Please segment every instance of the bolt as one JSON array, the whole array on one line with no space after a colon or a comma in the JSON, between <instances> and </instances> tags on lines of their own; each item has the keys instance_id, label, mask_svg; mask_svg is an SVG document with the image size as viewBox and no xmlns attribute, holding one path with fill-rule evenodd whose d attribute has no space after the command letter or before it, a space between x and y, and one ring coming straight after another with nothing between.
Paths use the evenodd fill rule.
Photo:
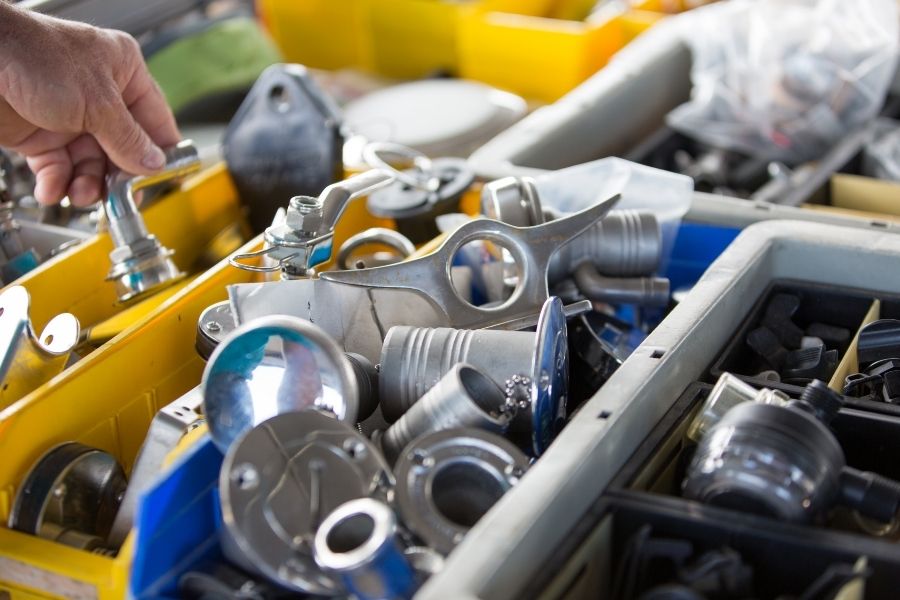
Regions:
<instances>
[{"instance_id":1,"label":"bolt","mask_svg":"<svg viewBox=\"0 0 900 600\"><path fill-rule=\"evenodd\" d=\"M210 321L203 324L206 330L211 333L217 333L221 331L222 327L218 322L214 321Z\"/></svg>"}]
</instances>

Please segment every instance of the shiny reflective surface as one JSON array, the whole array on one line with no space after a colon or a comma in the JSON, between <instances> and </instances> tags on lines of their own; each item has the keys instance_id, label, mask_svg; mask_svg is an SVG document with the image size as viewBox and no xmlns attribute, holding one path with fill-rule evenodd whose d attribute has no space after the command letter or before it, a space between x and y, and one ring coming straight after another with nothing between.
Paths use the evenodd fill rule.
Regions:
<instances>
[{"instance_id":1,"label":"shiny reflective surface","mask_svg":"<svg viewBox=\"0 0 900 600\"><path fill-rule=\"evenodd\" d=\"M349 362L336 342L313 323L294 317L272 316L254 320L237 329L222 342L210 358L202 380L204 413L207 417L212 438L223 453L243 433L273 416L315 408L332 413L339 419L348 423L355 423L358 411L358 387Z\"/></svg>"},{"instance_id":2,"label":"shiny reflective surface","mask_svg":"<svg viewBox=\"0 0 900 600\"><path fill-rule=\"evenodd\" d=\"M566 400L568 393L568 374L569 366L566 321L562 301L557 297L551 297L544 303L537 327L537 343L534 358L531 382L533 432L532 436L533 448L536 457L543 453L565 424L566 412Z\"/></svg>"}]
</instances>

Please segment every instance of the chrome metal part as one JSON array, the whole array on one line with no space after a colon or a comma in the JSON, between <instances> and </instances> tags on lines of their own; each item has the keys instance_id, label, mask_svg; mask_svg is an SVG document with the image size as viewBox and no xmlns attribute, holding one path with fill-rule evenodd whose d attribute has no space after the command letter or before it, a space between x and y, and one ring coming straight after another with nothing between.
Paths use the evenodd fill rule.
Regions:
<instances>
[{"instance_id":1,"label":"chrome metal part","mask_svg":"<svg viewBox=\"0 0 900 600\"><path fill-rule=\"evenodd\" d=\"M315 562L313 550L316 531L328 515L345 502L364 497L387 498L393 485L393 478L389 468L374 445L350 426L316 409L278 415L254 427L233 444L225 456L219 479L219 489L224 526L221 530L223 553L236 564L292 590L321 595L337 595L343 591L338 579L323 572Z\"/></svg>"},{"instance_id":2,"label":"chrome metal part","mask_svg":"<svg viewBox=\"0 0 900 600\"><path fill-rule=\"evenodd\" d=\"M118 549L125 540L133 525L135 513L140 496L153 484L155 478L161 471L166 457L177 445L184 435L202 424L204 419L200 413L203 398L199 386L158 411L152 420L147 434L135 460L131 473L128 486L112 526L107 543L109 547Z\"/></svg>"},{"instance_id":3,"label":"chrome metal part","mask_svg":"<svg viewBox=\"0 0 900 600\"><path fill-rule=\"evenodd\" d=\"M516 484L528 468L528 458L509 441L493 433L475 429L455 429L431 433L420 437L407 447L399 459L395 469L397 479L396 500L402 521L417 536L437 552L446 555L462 540L468 530L512 487Z\"/></svg>"},{"instance_id":4,"label":"chrome metal part","mask_svg":"<svg viewBox=\"0 0 900 600\"><path fill-rule=\"evenodd\" d=\"M5 180L0 170L0 262L0 279L8 284L38 266L40 259L34 248L27 248L21 234L21 226L13 217L14 204L8 195Z\"/></svg>"},{"instance_id":5,"label":"chrome metal part","mask_svg":"<svg viewBox=\"0 0 900 600\"><path fill-rule=\"evenodd\" d=\"M380 361L381 369L379 380L383 414L388 421L396 421L459 362L477 365L497 384L503 386L514 376L525 376L530 380L511 425L512 430L531 432L534 452L538 455L543 452L561 428L565 418L565 407L568 390L568 349L566 334L566 319L560 299L553 297L545 302L539 318L537 333L508 331L415 328L402 326L392 328L386 337Z\"/></svg>"},{"instance_id":6,"label":"chrome metal part","mask_svg":"<svg viewBox=\"0 0 900 600\"><path fill-rule=\"evenodd\" d=\"M381 169L373 169L332 184L325 188L317 198L309 196L296 196L290 200L284 223L270 225L264 232L264 239L267 247L262 250L246 254L235 255L228 260L235 267L254 272L271 272L281 270L286 277L304 277L316 266L329 260L332 255L333 238L336 225L351 200L390 184L395 178L392 173ZM253 260L260 256L275 260L273 264L258 266L240 261Z\"/></svg>"},{"instance_id":7,"label":"chrome metal part","mask_svg":"<svg viewBox=\"0 0 900 600\"><path fill-rule=\"evenodd\" d=\"M546 222L535 181L532 177L505 177L483 185L481 197L482 211L488 218L497 220L518 227L527 227L541 224Z\"/></svg>"},{"instance_id":8,"label":"chrome metal part","mask_svg":"<svg viewBox=\"0 0 900 600\"><path fill-rule=\"evenodd\" d=\"M731 374L726 372L720 376L688 430L687 434L690 439L696 442L702 439L715 424L733 407L744 402L756 402L762 404L786 405L789 400L788 396L780 391L764 388L758 390Z\"/></svg>"},{"instance_id":9,"label":"chrome metal part","mask_svg":"<svg viewBox=\"0 0 900 600\"><path fill-rule=\"evenodd\" d=\"M37 461L25 478L16 496L11 510L8 524L10 528L88 550L103 548L126 487L124 471L113 456L103 451L74 442L67 442L51 449Z\"/></svg>"},{"instance_id":10,"label":"chrome metal part","mask_svg":"<svg viewBox=\"0 0 900 600\"><path fill-rule=\"evenodd\" d=\"M378 264L363 263L364 267L382 266L394 263L406 258L415 252L415 246L407 237L391 229L377 227L368 229L352 236L345 241L339 249L336 261L339 269L359 268L349 264L348 260L355 250L363 246L371 244L380 244L385 245L396 251L398 258L384 262L388 259L381 259Z\"/></svg>"},{"instance_id":11,"label":"chrome metal part","mask_svg":"<svg viewBox=\"0 0 900 600\"><path fill-rule=\"evenodd\" d=\"M547 274L551 258L558 247L585 231L605 215L619 199L616 195L580 212L537 226L520 228L489 219L479 219L462 224L434 253L399 264L363 270L326 272L320 275L322 280L369 288L392 288L413 290L425 295L445 316L446 322L457 328L476 328L512 322L535 315L549 296ZM474 306L461 298L452 283L450 272L453 257L462 246L474 240L486 240L507 248L519 268L520 280L512 296L498 306Z\"/></svg>"},{"instance_id":12,"label":"chrome metal part","mask_svg":"<svg viewBox=\"0 0 900 600\"><path fill-rule=\"evenodd\" d=\"M440 185L440 180L434 176L434 170L433 162L424 154L407 146L401 144L386 142L368 142L362 150L363 160L372 168L385 170L393 173L397 180L410 187L427 192L435 192ZM396 169L391 163L382 158L382 154L392 155L412 163L413 169L412 173L405 170Z\"/></svg>"},{"instance_id":13,"label":"chrome metal part","mask_svg":"<svg viewBox=\"0 0 900 600\"><path fill-rule=\"evenodd\" d=\"M663 307L668 305L670 297L670 283L667 278L657 277L607 277L600 274L592 262L584 261L574 270L574 280L579 291L591 301L614 304L634 304L657 307Z\"/></svg>"},{"instance_id":14,"label":"chrome metal part","mask_svg":"<svg viewBox=\"0 0 900 600\"><path fill-rule=\"evenodd\" d=\"M482 429L502 434L508 427L511 416L505 393L497 384L481 371L469 364L459 363L453 367L383 434L381 444L388 462L393 463L407 445L417 437L428 432L467 427Z\"/></svg>"},{"instance_id":15,"label":"chrome metal part","mask_svg":"<svg viewBox=\"0 0 900 600\"><path fill-rule=\"evenodd\" d=\"M357 421L363 421L374 413L380 402L378 380L379 376L377 366L365 357L355 353L347 353L346 356L353 370L359 393L359 409L357 417Z\"/></svg>"},{"instance_id":16,"label":"chrome metal part","mask_svg":"<svg viewBox=\"0 0 900 600\"><path fill-rule=\"evenodd\" d=\"M358 385L351 364L336 341L318 327L307 321L295 317L271 316L254 320L236 329L214 350L202 377L203 409L213 441L224 452L244 433L270 418L285 413L315 409L327 411L340 420L352 424L357 421L359 397Z\"/></svg>"},{"instance_id":17,"label":"chrome metal part","mask_svg":"<svg viewBox=\"0 0 900 600\"><path fill-rule=\"evenodd\" d=\"M415 573L406 555L398 533L397 520L393 511L385 503L369 498L360 498L341 505L326 518L316 532L314 544L314 553L317 564L324 570L334 574L353 597L362 600L398 600L412 597L416 586Z\"/></svg>"},{"instance_id":18,"label":"chrome metal part","mask_svg":"<svg viewBox=\"0 0 900 600\"><path fill-rule=\"evenodd\" d=\"M0 385L0 409L19 399L45 383L64 369L71 353L78 341L80 330L79 321L68 312L55 316L38 336L29 317L29 294L23 286L11 286L0 294Z\"/></svg>"},{"instance_id":19,"label":"chrome metal part","mask_svg":"<svg viewBox=\"0 0 900 600\"><path fill-rule=\"evenodd\" d=\"M113 168L107 177L107 197L103 204L108 223L109 233L115 247L110 254L112 265L106 279L115 283L120 303L128 301L175 282L183 275L171 259L173 252L159 243L155 236L149 233L137 206L140 199L135 197L142 190L157 184L182 178L200 169L200 161L197 149L191 141L186 140L166 150L166 166L160 172L145 176L135 176Z\"/></svg>"},{"instance_id":20,"label":"chrome metal part","mask_svg":"<svg viewBox=\"0 0 900 600\"><path fill-rule=\"evenodd\" d=\"M199 316L195 347L198 353L204 360L208 360L220 342L236 328L235 321L230 304L227 300L209 306Z\"/></svg>"}]
</instances>

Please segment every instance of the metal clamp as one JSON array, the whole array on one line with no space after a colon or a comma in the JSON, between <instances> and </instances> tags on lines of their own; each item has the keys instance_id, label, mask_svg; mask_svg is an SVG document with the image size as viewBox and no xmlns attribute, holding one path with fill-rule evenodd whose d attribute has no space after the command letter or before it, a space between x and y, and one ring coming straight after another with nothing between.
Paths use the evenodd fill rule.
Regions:
<instances>
[{"instance_id":1,"label":"metal clamp","mask_svg":"<svg viewBox=\"0 0 900 600\"><path fill-rule=\"evenodd\" d=\"M462 540L466 533L524 474L528 467L528 458L509 441L493 433L475 429L454 429L424 435L410 444L399 459L395 469L397 479L396 500L402 520L411 531L437 552L446 555Z\"/></svg>"},{"instance_id":2,"label":"metal clamp","mask_svg":"<svg viewBox=\"0 0 900 600\"><path fill-rule=\"evenodd\" d=\"M551 259L557 248L589 228L606 214L620 198L616 195L582 211L554 221L533 227L516 227L486 218L463 223L434 253L399 264L362 270L326 272L319 276L324 280L362 287L410 289L425 295L456 327L473 329L490 325L497 326L498 317L502 315L505 323L498 324L500 328L509 328L508 323L523 328L522 319L531 319L530 324L549 295L547 276ZM460 297L452 282L450 268L454 256L463 245L476 240L487 240L508 249L519 268L522 276L512 296L498 306L474 306Z\"/></svg>"},{"instance_id":3,"label":"metal clamp","mask_svg":"<svg viewBox=\"0 0 900 600\"><path fill-rule=\"evenodd\" d=\"M409 147L400 144L388 142L370 142L363 147L362 154L363 160L372 168L385 170L393 173L397 180L411 187L428 192L435 192L440 187L440 179L434 175L433 163L429 157L422 153ZM389 154L403 158L411 162L415 170L415 174L411 174L406 171L397 169L382 158L380 154Z\"/></svg>"},{"instance_id":4,"label":"metal clamp","mask_svg":"<svg viewBox=\"0 0 900 600\"><path fill-rule=\"evenodd\" d=\"M234 267L253 272L271 272L281 270L289 277L299 277L307 275L312 268L329 260L332 254L334 228L351 200L390 184L395 178L394 174L382 169L374 169L350 177L343 181L332 184L325 188L318 198L307 196L296 196L290 200L284 222L267 228L264 233L265 248L255 252L235 255L228 260ZM254 260L266 255L276 261L273 265L259 266L241 261Z\"/></svg>"},{"instance_id":5,"label":"metal clamp","mask_svg":"<svg viewBox=\"0 0 900 600\"><path fill-rule=\"evenodd\" d=\"M160 183L184 177L200 169L200 159L196 148L191 141L186 140L166 150L166 166L160 172L145 176L135 176L113 168L107 178L107 199L102 203L108 220L109 233L115 247L110 254L112 265L106 279L115 282L120 302L125 302L175 282L183 275L171 259L173 251L161 245L155 236L149 233L137 207L135 196L139 191Z\"/></svg>"},{"instance_id":6,"label":"metal clamp","mask_svg":"<svg viewBox=\"0 0 900 600\"><path fill-rule=\"evenodd\" d=\"M53 318L38 336L29 317L29 294L24 287L14 286L5 290L0 296L0 370L0 409L5 407L36 389L64 369L70 354L78 341L80 330L79 322L72 314L63 313Z\"/></svg>"},{"instance_id":7,"label":"metal clamp","mask_svg":"<svg viewBox=\"0 0 900 600\"><path fill-rule=\"evenodd\" d=\"M321 595L335 595L341 593L341 586L334 576L322 571L315 562L313 551L315 534L327 515L348 501L369 496L387 498L394 483L389 468L374 445L350 426L316 410L280 414L253 428L231 446L222 465L219 484L223 524L222 545L224 554L236 564L252 572L260 573L269 579L292 590Z\"/></svg>"},{"instance_id":8,"label":"metal clamp","mask_svg":"<svg viewBox=\"0 0 900 600\"><path fill-rule=\"evenodd\" d=\"M350 237L343 243L339 249L336 261L339 269L348 269L353 267L348 266L348 259L356 249L368 244L382 244L388 246L396 251L401 258L392 262L403 260L415 252L415 246L407 237L393 230L379 227L365 230ZM367 265L370 266L383 266L386 262L381 265Z\"/></svg>"}]
</instances>

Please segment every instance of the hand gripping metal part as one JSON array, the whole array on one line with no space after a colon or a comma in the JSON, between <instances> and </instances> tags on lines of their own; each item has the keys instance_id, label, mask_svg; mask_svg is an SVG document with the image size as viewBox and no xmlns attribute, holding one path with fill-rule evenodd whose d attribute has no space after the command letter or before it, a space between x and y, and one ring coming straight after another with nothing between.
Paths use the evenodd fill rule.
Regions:
<instances>
[{"instance_id":1,"label":"hand gripping metal part","mask_svg":"<svg viewBox=\"0 0 900 600\"><path fill-rule=\"evenodd\" d=\"M21 398L40 386L64 369L71 353L78 341L80 329L79 322L72 314L63 313L53 318L38 336L29 317L29 294L23 286L11 286L0 294L0 385L0 409Z\"/></svg>"},{"instance_id":2,"label":"hand gripping metal part","mask_svg":"<svg viewBox=\"0 0 900 600\"><path fill-rule=\"evenodd\" d=\"M200 159L193 142L186 140L165 150L166 166L159 172L152 175L135 176L113 168L107 178L107 197L103 204L108 222L109 233L115 247L110 254L112 265L106 279L115 283L120 303L128 301L175 282L184 275L171 260L173 252L159 243L155 236L149 233L138 210L135 195L150 186L184 177L200 169Z\"/></svg>"},{"instance_id":3,"label":"hand gripping metal part","mask_svg":"<svg viewBox=\"0 0 900 600\"><path fill-rule=\"evenodd\" d=\"M399 600L411 598L416 587L416 576L401 542L398 530L397 519L392 509L382 502L371 498L360 498L341 505L328 516L316 532L314 544L314 553L316 561L321 568L339 578L348 592L360 600Z\"/></svg>"},{"instance_id":4,"label":"hand gripping metal part","mask_svg":"<svg viewBox=\"0 0 900 600\"><path fill-rule=\"evenodd\" d=\"M202 378L203 408L213 440L223 453L245 432L276 415L311 409L327 411L345 423L357 423L359 392L352 366L335 340L312 323L295 317L271 316L252 321L236 329L216 349L208 362Z\"/></svg>"},{"instance_id":5,"label":"hand gripping metal part","mask_svg":"<svg viewBox=\"0 0 900 600\"><path fill-rule=\"evenodd\" d=\"M395 496L401 518L405 525L427 545L443 555L448 554L463 538L468 530L512 487L516 484L528 468L528 459L514 444L497 434L475 429L455 429L431 433L420 437L406 447L396 466L397 486Z\"/></svg>"},{"instance_id":6,"label":"hand gripping metal part","mask_svg":"<svg viewBox=\"0 0 900 600\"><path fill-rule=\"evenodd\" d=\"M393 288L413 290L425 295L446 318L446 322L456 328L478 328L490 326L504 329L526 327L522 320L533 319L549 295L547 275L551 259L558 247L585 231L602 218L620 198L616 195L582 211L541 225L529 227L516 227L490 219L480 219L464 223L432 254L398 264L364 270L327 272L320 275L322 280L370 288ZM474 306L461 298L452 283L450 267L454 256L463 245L474 240L487 240L507 249L520 269L520 280L512 296L498 306Z\"/></svg>"},{"instance_id":7,"label":"hand gripping metal part","mask_svg":"<svg viewBox=\"0 0 900 600\"><path fill-rule=\"evenodd\" d=\"M233 444L225 456L219 482L223 527L221 531L223 552L234 563L295 591L323 595L337 595L343 591L336 577L322 571L314 560L314 539L317 530L328 515L345 502L364 497L388 498L394 481L389 468L374 445L350 426L324 413L313 409L279 415L254 427Z\"/></svg>"},{"instance_id":8,"label":"hand gripping metal part","mask_svg":"<svg viewBox=\"0 0 900 600\"><path fill-rule=\"evenodd\" d=\"M392 173L381 169L372 169L332 184L325 188L317 198L309 196L296 196L290 200L284 222L271 225L264 231L265 249L254 252L232 256L229 261L234 267L253 272L272 272L281 270L286 277L304 277L316 266L329 260L332 256L334 228L351 200L369 193L391 183L395 178ZM258 266L240 261L253 260L261 256L275 260L273 264Z\"/></svg>"}]
</instances>

